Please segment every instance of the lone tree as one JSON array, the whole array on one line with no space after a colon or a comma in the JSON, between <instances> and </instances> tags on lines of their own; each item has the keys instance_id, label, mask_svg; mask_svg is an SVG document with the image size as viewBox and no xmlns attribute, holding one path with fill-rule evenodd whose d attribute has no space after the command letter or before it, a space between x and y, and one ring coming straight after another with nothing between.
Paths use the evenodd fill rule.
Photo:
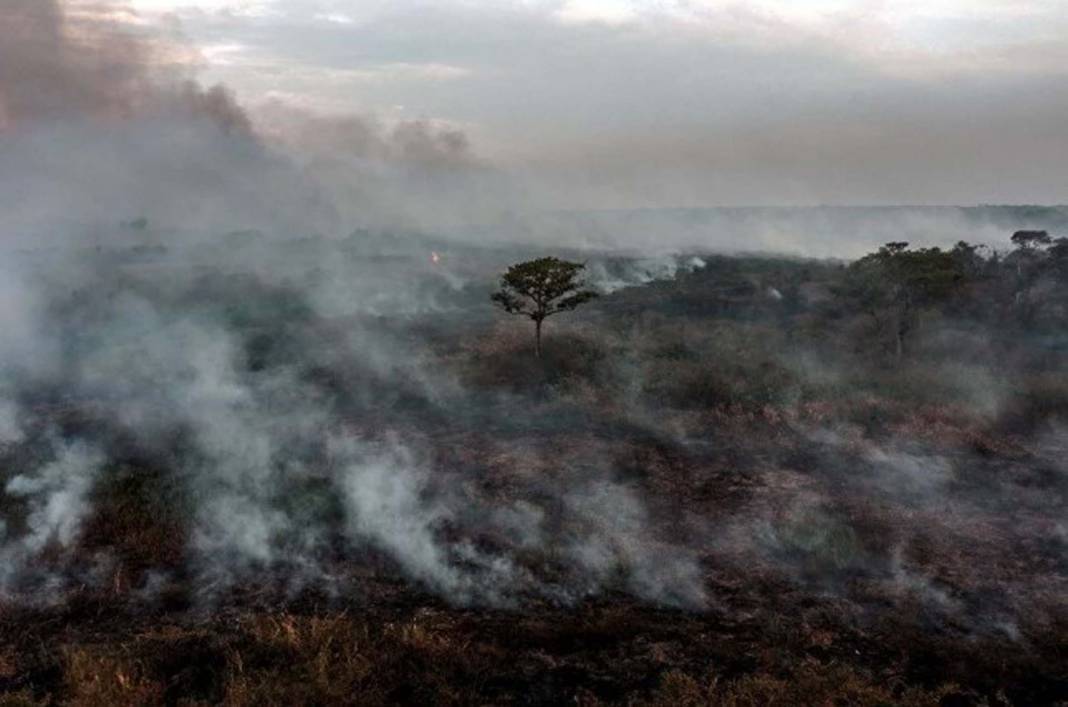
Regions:
<instances>
[{"instance_id":1,"label":"lone tree","mask_svg":"<svg viewBox=\"0 0 1068 707\"><path fill-rule=\"evenodd\" d=\"M597 293L584 288L579 276L585 265L551 257L545 257L512 265L501 278L501 288L491 296L494 304L509 314L527 316L535 323L535 349L537 357L541 357L541 335L542 323L547 317L561 312L573 310L580 305L597 297Z\"/></svg>"},{"instance_id":2,"label":"lone tree","mask_svg":"<svg viewBox=\"0 0 1068 707\"><path fill-rule=\"evenodd\" d=\"M1025 249L1033 249L1041 246L1045 246L1051 244L1051 238L1046 230L1017 230L1011 237L1010 241L1018 247Z\"/></svg>"}]
</instances>

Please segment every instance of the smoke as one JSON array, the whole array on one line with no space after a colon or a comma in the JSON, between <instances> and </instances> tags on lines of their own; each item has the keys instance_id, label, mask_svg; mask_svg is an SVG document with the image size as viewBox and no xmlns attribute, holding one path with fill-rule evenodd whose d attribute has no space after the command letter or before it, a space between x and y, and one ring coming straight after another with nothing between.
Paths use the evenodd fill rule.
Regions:
<instances>
[{"instance_id":1,"label":"smoke","mask_svg":"<svg viewBox=\"0 0 1068 707\"><path fill-rule=\"evenodd\" d=\"M847 206L843 207L779 207L671 208L549 211L519 214L515 228L519 238L565 243L575 247L610 250L623 249L643 255L667 252L752 254L768 252L799 257L846 259L857 258L891 241L906 241L916 246L950 247L959 241L1002 247L1006 234L1023 227L1045 228L1058 233L1068 229L1068 218L1064 207L992 206ZM535 182L528 191L535 196L540 192Z\"/></svg>"},{"instance_id":2,"label":"smoke","mask_svg":"<svg viewBox=\"0 0 1068 707\"><path fill-rule=\"evenodd\" d=\"M73 549L83 522L90 511L89 496L94 479L104 461L103 455L79 442L55 441L48 460L35 467L30 463L6 481L3 491L6 497L20 502L21 516L8 515L0 520L0 594L5 595L15 587L15 583L31 578L30 589L39 589L42 581L53 586L59 582L42 564L42 553L51 549L65 555Z\"/></svg>"},{"instance_id":3,"label":"smoke","mask_svg":"<svg viewBox=\"0 0 1068 707\"><path fill-rule=\"evenodd\" d=\"M656 541L650 536L647 511L643 503L629 490L616 484L599 482L573 492L565 498L566 507L581 525L578 533L567 542L566 550L572 561L584 570L594 589L607 584L615 573L623 571L630 590L636 595L656 603L691 608L704 606L706 601L703 579L695 553L686 549Z\"/></svg>"},{"instance_id":4,"label":"smoke","mask_svg":"<svg viewBox=\"0 0 1068 707\"><path fill-rule=\"evenodd\" d=\"M461 131L448 125L437 125L428 120L406 120L389 125L372 115L322 115L274 100L259 107L256 112L258 128L265 134L301 153L318 160L346 157L350 159L383 162L401 162L443 168L473 164L475 160L467 136Z\"/></svg>"},{"instance_id":5,"label":"smoke","mask_svg":"<svg viewBox=\"0 0 1068 707\"><path fill-rule=\"evenodd\" d=\"M22 440L22 434L18 424L17 415L17 406L13 401L0 399L0 444L16 443Z\"/></svg>"},{"instance_id":6,"label":"smoke","mask_svg":"<svg viewBox=\"0 0 1068 707\"><path fill-rule=\"evenodd\" d=\"M253 118L225 85L203 87L196 81L197 56L175 32L145 24L123 4L19 0L0 7L0 24L7 38L0 54L0 205L7 215L4 243L79 238L126 220L171 229L170 239L248 228L282 236L349 233L355 226L425 226L471 222L490 209L500 180L472 156L467 136L457 127L416 120L384 125L371 116L321 116L276 102L262 106Z\"/></svg>"},{"instance_id":7,"label":"smoke","mask_svg":"<svg viewBox=\"0 0 1068 707\"><path fill-rule=\"evenodd\" d=\"M385 121L374 115L324 115L273 100L254 110L256 126L261 135L302 169L305 174L319 185L326 198L338 209L343 223L375 228L404 228L435 232L467 228L472 224L500 222L521 209L512 177L478 157L464 131L457 126L425 119Z\"/></svg>"},{"instance_id":8,"label":"smoke","mask_svg":"<svg viewBox=\"0 0 1068 707\"><path fill-rule=\"evenodd\" d=\"M88 570L73 555L44 570L33 569L50 541L77 554L100 516L119 512L106 504L120 465L132 465L152 505L178 515L173 539L183 547L177 565L155 567L142 578L145 591L170 573L192 572L196 595L208 600L246 582L279 582L289 591L309 586L351 591L338 556L357 558L369 553L411 582L457 603L513 604L530 597L569 603L606 590L624 589L650 602L698 608L704 600L696 554L662 537L637 491L610 481L611 468L576 478L566 457L558 461L566 480L551 488L532 480L542 495L534 506L485 495L478 473L439 461L440 442L425 439L429 427L468 424L516 401L482 399L445 367L420 327L443 313L466 311L472 298L485 302L484 291L445 277L428 257L388 256L365 241L236 239L245 246L223 253L214 242L147 249L136 243L155 234L150 225L130 244L128 227L117 227L91 251L35 250L11 261L10 268L28 276L6 279L5 317L13 333L3 348L4 455L14 473L3 491L10 517L28 520L7 525L3 541L3 587L9 594L44 583L56 591L72 582L107 582L106 570ZM48 449L63 442L54 462L28 463L38 449ZM335 290L341 281L357 283L346 298ZM552 572L541 563L554 556Z\"/></svg>"},{"instance_id":9,"label":"smoke","mask_svg":"<svg viewBox=\"0 0 1068 707\"><path fill-rule=\"evenodd\" d=\"M72 117L117 118L127 114L137 107L145 78L142 68L148 57L147 46L128 34L109 31L107 7L91 6L83 14L67 13L57 0L8 0L0 10L0 29L5 39L0 50L0 130L14 130L40 122L68 119Z\"/></svg>"},{"instance_id":10,"label":"smoke","mask_svg":"<svg viewBox=\"0 0 1068 707\"><path fill-rule=\"evenodd\" d=\"M529 176L484 160L463 125L435 119L387 120L373 114L324 114L276 100L246 108L226 86L200 86L196 70L204 62L174 28L152 25L120 3L13 0L0 9L0 25L7 29L0 59L0 204L6 214L4 244L98 238L117 222L148 222L172 240L250 228L276 236L346 235L356 228L424 230L469 240L553 244L584 248L629 248L643 252L729 250L771 250L809 256L852 257L890 239L943 244L964 238L982 242L1002 237L1005 226L992 215L937 208L897 210L686 209L602 212L555 212L551 209L585 198L583 189L570 188L564 200L553 195L562 182L558 175Z\"/></svg>"},{"instance_id":11,"label":"smoke","mask_svg":"<svg viewBox=\"0 0 1068 707\"><path fill-rule=\"evenodd\" d=\"M137 31L133 22L137 16L122 4L73 0L63 4L56 0L12 0L0 8L0 25L6 37L0 55L0 131L24 131L45 123L84 120L111 122L153 115L178 116L209 121L225 132L250 132L251 124L228 90L220 85L204 90L191 78L189 50L176 38L166 36L160 31Z\"/></svg>"},{"instance_id":12,"label":"smoke","mask_svg":"<svg viewBox=\"0 0 1068 707\"><path fill-rule=\"evenodd\" d=\"M79 445L64 445L57 451L55 459L30 473L16 475L7 482L4 492L15 498L24 499L27 505L26 532L20 539L22 547L29 553L40 551L52 541L66 548L75 540L81 522L88 511L87 497L93 475L103 459Z\"/></svg>"},{"instance_id":13,"label":"smoke","mask_svg":"<svg viewBox=\"0 0 1068 707\"><path fill-rule=\"evenodd\" d=\"M515 183L481 160L462 129L430 120L387 123L368 115L324 116L276 103L246 111L225 87L200 87L178 41L130 24L119 6L16 0L0 7L0 208L5 214L0 282L0 447L5 465L0 543L0 589L21 596L66 585L73 576L101 578L111 549L82 559L95 518L112 512L105 492L121 464L134 468L153 509L172 508L178 557L143 574L146 593L171 574L193 576L197 595L209 597L249 582L350 589L347 574L372 568L461 603L575 602L603 592L623 591L653 604L705 608L708 547L735 545L746 563L758 557L823 586L860 573L955 612L963 609L907 560L916 539L896 534L887 548L876 548L882 526L860 527L850 505L877 501L959 538L978 539L995 520L988 507L1022 502L1043 518L1049 506L1008 484L978 490L968 487L971 456L918 443L905 434L875 443L853 429L793 429L819 468L792 470L790 481L744 508L720 538L679 537L677 519L648 493L657 483L701 486L639 459L637 479L626 478L605 453L592 461L569 448L548 450L529 440L593 423L573 399L468 386L464 366L492 369L499 362L470 341L490 317L486 289L503 264L528 253L513 242L607 248L587 262L590 282L604 293L699 272L707 261L676 252L757 249L844 256L888 239L949 240L1002 233L994 215L963 210L720 210L538 214L516 205ZM688 412L668 421L635 403L645 395L635 354L617 341L599 348L575 337L574 361L546 389L583 379L585 356L623 374L619 400L636 405L601 424L619 438L645 434L685 450L715 448L714 422ZM687 337L672 355L703 375L679 384L686 395L719 396L720 359L746 342L722 327ZM735 355L768 363L738 375L754 380L750 396L774 363L800 376L798 385L848 384L848 375L816 355L798 365L796 352ZM950 381L992 409L1002 400L966 369ZM550 375L522 361L516 380ZM515 455L478 448L488 436ZM691 423L705 436L678 433ZM497 245L478 250L464 240Z\"/></svg>"},{"instance_id":14,"label":"smoke","mask_svg":"<svg viewBox=\"0 0 1068 707\"><path fill-rule=\"evenodd\" d=\"M586 277L589 283L603 294L610 294L625 288L645 285L659 280L674 280L680 273L692 272L705 266L705 261L697 256L662 255L655 257L619 258L612 260L596 259L586 263Z\"/></svg>"},{"instance_id":15,"label":"smoke","mask_svg":"<svg viewBox=\"0 0 1068 707\"><path fill-rule=\"evenodd\" d=\"M313 228L330 220L330 211L292 165L266 148L253 133L251 122L228 89L222 86L203 88L194 81L189 57L180 40L135 24L132 12L119 4L17 0L0 7L0 24L6 38L0 54L0 203L7 216L3 244L84 240L97 229L107 229L121 221L141 219L166 224L187 232L205 228L270 227L281 230Z\"/></svg>"}]
</instances>

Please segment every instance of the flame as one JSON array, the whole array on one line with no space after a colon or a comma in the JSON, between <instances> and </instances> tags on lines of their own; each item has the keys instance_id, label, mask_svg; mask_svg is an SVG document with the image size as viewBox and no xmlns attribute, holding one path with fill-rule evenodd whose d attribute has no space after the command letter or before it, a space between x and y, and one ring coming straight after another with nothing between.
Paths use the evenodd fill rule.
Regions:
<instances>
[{"instance_id":1,"label":"flame","mask_svg":"<svg viewBox=\"0 0 1068 707\"><path fill-rule=\"evenodd\" d=\"M441 258L441 256L436 252L432 252L431 255L431 262L436 265L440 262Z\"/></svg>"}]
</instances>

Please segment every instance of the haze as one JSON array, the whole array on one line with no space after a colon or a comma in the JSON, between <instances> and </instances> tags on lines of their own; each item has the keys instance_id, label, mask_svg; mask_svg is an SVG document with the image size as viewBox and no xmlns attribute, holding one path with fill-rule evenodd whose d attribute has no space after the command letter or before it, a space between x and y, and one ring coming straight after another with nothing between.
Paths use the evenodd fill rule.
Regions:
<instances>
[{"instance_id":1,"label":"haze","mask_svg":"<svg viewBox=\"0 0 1068 707\"><path fill-rule=\"evenodd\" d=\"M386 121L424 119L465 131L481 159L548 183L550 204L569 207L1060 202L1068 182L1068 126L1062 118L1068 105L1068 16L1060 2L871 1L639 2L629 0L384 2L329 0L133 0L137 23L161 25L189 39L204 81L226 83L255 111L279 102L317 113L354 113Z\"/></svg>"}]
</instances>

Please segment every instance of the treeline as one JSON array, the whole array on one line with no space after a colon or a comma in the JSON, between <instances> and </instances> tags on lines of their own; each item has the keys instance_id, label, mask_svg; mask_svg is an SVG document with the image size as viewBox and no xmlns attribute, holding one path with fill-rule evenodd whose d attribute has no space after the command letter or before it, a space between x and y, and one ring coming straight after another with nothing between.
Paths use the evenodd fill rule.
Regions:
<instances>
[{"instance_id":1,"label":"treeline","mask_svg":"<svg viewBox=\"0 0 1068 707\"><path fill-rule=\"evenodd\" d=\"M840 317L860 312L869 318L874 339L885 344L896 361L903 360L926 321L943 316L986 326L1001 336L1061 333L1068 316L1068 237L1053 238L1045 231L1017 231L1011 238L1013 248L1007 253L961 241L952 248L910 248L906 242L892 242L850 264L829 288L834 296L833 313Z\"/></svg>"},{"instance_id":2,"label":"treeline","mask_svg":"<svg viewBox=\"0 0 1068 707\"><path fill-rule=\"evenodd\" d=\"M810 403L853 404L876 399L910 406L951 404L985 413L1011 409L1023 425L1068 413L1068 238L1056 238L1043 231L1018 231L1004 249L960 242L950 247L916 247L894 241L852 262L755 255L703 255L704 267L669 280L624 289L601 298L556 328L545 347L551 361L544 367L554 386L576 381L606 397L634 395L652 409L754 409ZM508 386L533 385L538 377L506 368L504 361L525 360L503 350L499 366L480 358L479 380L490 377Z\"/></svg>"}]
</instances>

